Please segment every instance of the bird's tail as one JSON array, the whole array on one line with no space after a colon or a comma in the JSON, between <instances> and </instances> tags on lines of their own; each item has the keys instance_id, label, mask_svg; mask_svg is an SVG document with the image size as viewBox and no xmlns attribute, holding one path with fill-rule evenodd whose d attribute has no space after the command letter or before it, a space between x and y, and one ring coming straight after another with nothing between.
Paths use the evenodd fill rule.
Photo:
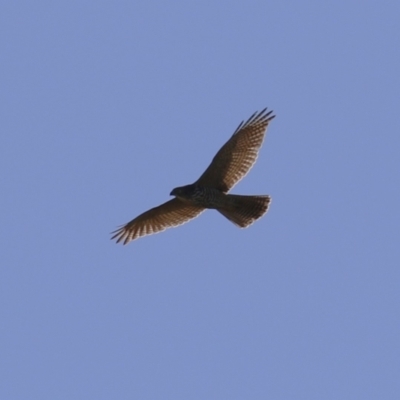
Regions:
<instances>
[{"instance_id":1,"label":"bird's tail","mask_svg":"<svg viewBox=\"0 0 400 400\"><path fill-rule=\"evenodd\" d=\"M219 212L236 225L242 228L246 227L250 225L266 213L271 202L271 197L267 195L244 196L242 195L231 195L226 195L227 199L226 206L217 209Z\"/></svg>"}]
</instances>

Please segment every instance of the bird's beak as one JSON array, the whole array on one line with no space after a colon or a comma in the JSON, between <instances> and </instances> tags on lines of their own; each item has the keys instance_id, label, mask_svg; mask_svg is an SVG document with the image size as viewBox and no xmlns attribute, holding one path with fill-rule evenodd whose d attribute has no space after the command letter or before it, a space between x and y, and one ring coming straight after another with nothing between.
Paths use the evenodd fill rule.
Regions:
<instances>
[{"instance_id":1,"label":"bird's beak","mask_svg":"<svg viewBox=\"0 0 400 400\"><path fill-rule=\"evenodd\" d=\"M172 196L176 196L177 194L177 193L176 189L173 189L170 194Z\"/></svg>"}]
</instances>

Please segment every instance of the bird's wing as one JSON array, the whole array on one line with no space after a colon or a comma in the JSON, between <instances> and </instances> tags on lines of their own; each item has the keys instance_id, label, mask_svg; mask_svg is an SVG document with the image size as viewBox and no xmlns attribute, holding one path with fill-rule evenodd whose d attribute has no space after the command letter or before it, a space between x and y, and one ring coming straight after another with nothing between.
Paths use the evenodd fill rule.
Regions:
<instances>
[{"instance_id":1,"label":"bird's wing","mask_svg":"<svg viewBox=\"0 0 400 400\"><path fill-rule=\"evenodd\" d=\"M254 114L245 122L242 121L232 136L222 147L215 156L209 166L196 183L203 186L208 186L219 189L224 192L228 191L247 174L257 159L258 153L264 138L268 124L275 117L270 110L267 114L267 108L262 111Z\"/></svg>"},{"instance_id":2,"label":"bird's wing","mask_svg":"<svg viewBox=\"0 0 400 400\"><path fill-rule=\"evenodd\" d=\"M112 233L114 233L111 239L117 239L117 243L121 241L126 244L133 240L143 236L160 232L168 228L177 226L183 224L196 217L204 210L204 208L186 204L177 198L175 198L157 207L151 209L145 212Z\"/></svg>"}]
</instances>

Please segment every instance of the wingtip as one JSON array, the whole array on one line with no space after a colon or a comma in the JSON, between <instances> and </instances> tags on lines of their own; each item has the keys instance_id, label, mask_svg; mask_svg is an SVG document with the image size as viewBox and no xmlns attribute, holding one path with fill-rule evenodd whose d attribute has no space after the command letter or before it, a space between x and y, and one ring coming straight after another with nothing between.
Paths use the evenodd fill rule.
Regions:
<instances>
[{"instance_id":1,"label":"wingtip","mask_svg":"<svg viewBox=\"0 0 400 400\"><path fill-rule=\"evenodd\" d=\"M116 244L120 243L125 237L126 233L124 230L124 226L126 225L122 225L122 226L115 230L110 233L112 235L114 235L109 239L111 240L115 240L116 238ZM122 244L126 244L126 241L125 243Z\"/></svg>"}]
</instances>

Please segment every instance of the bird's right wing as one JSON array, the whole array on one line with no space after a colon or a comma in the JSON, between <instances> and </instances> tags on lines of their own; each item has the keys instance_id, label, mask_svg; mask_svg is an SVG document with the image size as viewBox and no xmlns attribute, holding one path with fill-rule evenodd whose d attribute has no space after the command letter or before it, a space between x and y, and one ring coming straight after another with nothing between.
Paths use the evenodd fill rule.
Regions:
<instances>
[{"instance_id":1,"label":"bird's right wing","mask_svg":"<svg viewBox=\"0 0 400 400\"><path fill-rule=\"evenodd\" d=\"M272 111L266 112L267 108L260 112L253 114L247 121L240 124L232 136L217 153L209 166L195 184L212 187L225 192L229 190L246 175L256 161L259 150L261 146L269 123L275 116L271 115Z\"/></svg>"},{"instance_id":2,"label":"bird's right wing","mask_svg":"<svg viewBox=\"0 0 400 400\"><path fill-rule=\"evenodd\" d=\"M175 198L157 207L150 209L115 231L111 239L117 239L117 244L121 241L126 244L133 240L143 236L160 232L168 228L181 225L198 216L204 209L204 208L186 204L177 198Z\"/></svg>"}]
</instances>

